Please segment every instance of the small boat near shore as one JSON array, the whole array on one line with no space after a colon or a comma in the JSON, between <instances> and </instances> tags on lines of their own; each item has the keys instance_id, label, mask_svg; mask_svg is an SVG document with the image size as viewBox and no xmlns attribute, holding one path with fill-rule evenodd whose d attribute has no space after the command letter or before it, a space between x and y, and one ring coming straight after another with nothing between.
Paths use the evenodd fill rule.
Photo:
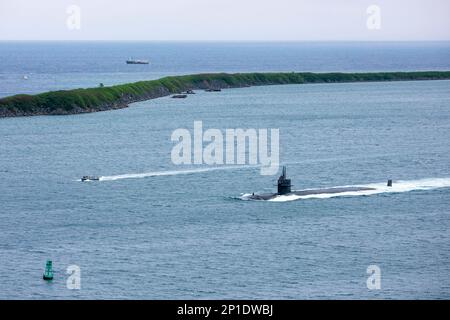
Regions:
<instances>
[{"instance_id":1,"label":"small boat near shore","mask_svg":"<svg viewBox=\"0 0 450 320\"><path fill-rule=\"evenodd\" d=\"M209 88L204 91L208 92L221 92L221 89L219 88Z\"/></svg>"},{"instance_id":2,"label":"small boat near shore","mask_svg":"<svg viewBox=\"0 0 450 320\"><path fill-rule=\"evenodd\" d=\"M187 95L185 94L178 94L174 95L170 98L174 98L181 99L187 98Z\"/></svg>"}]
</instances>

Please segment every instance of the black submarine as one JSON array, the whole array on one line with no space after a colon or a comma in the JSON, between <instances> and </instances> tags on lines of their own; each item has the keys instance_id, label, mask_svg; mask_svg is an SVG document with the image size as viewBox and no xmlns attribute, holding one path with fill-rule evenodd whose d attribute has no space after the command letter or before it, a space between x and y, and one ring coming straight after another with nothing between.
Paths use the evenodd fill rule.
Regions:
<instances>
[{"instance_id":1,"label":"black submarine","mask_svg":"<svg viewBox=\"0 0 450 320\"><path fill-rule=\"evenodd\" d=\"M303 196L323 194L332 194L349 192L366 191L376 190L375 188L367 187L336 187L316 189L309 189L294 191L291 190L292 185L291 183L291 179L288 179L286 175L286 168L287 167L283 166L282 171L282 175L279 177L277 185L278 188L276 193L255 194L255 192L246 199L255 200L270 200L275 198L281 195L290 195ZM387 186L392 188L392 180L388 180Z\"/></svg>"}]
</instances>

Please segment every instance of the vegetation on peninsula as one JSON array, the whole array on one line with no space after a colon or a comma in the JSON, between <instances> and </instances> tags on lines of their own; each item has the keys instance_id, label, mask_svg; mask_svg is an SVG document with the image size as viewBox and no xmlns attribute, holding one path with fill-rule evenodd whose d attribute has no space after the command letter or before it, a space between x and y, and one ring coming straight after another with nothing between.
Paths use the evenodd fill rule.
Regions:
<instances>
[{"instance_id":1,"label":"vegetation on peninsula","mask_svg":"<svg viewBox=\"0 0 450 320\"><path fill-rule=\"evenodd\" d=\"M0 99L0 117L43 115L62 115L102 111L123 108L127 107L130 103L161 97L188 90L218 88L217 89L267 85L355 82L388 81L437 80L450 80L450 71L425 71L423 72L390 72L368 73L245 73L228 74L226 73L171 76L159 79L112 86L101 86L93 88L53 91L32 95L21 94Z\"/></svg>"}]
</instances>

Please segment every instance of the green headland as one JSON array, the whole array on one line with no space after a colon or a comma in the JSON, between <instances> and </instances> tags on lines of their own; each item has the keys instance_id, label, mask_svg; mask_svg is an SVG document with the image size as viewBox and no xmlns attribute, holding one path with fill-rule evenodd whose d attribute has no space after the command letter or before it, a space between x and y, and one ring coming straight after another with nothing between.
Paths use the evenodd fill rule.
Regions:
<instances>
[{"instance_id":1,"label":"green headland","mask_svg":"<svg viewBox=\"0 0 450 320\"><path fill-rule=\"evenodd\" d=\"M28 116L39 115L63 115L103 111L128 107L130 103L157 98L189 90L204 89L216 89L235 88L253 86L290 84L362 82L397 81L430 80L450 80L450 71L425 71L423 72L391 72L369 73L245 73L229 74L225 73L172 76L159 79L112 86L101 86L93 88L54 91L33 95L20 94L0 99L0 117Z\"/></svg>"}]
</instances>

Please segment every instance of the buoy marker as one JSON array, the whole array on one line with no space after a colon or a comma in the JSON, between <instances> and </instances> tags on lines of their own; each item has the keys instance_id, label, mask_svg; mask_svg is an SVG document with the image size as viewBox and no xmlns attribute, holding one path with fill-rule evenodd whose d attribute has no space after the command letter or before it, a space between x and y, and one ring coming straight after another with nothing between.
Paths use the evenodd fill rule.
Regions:
<instances>
[{"instance_id":1,"label":"buoy marker","mask_svg":"<svg viewBox=\"0 0 450 320\"><path fill-rule=\"evenodd\" d=\"M46 280L53 280L53 275L52 262L51 260L47 260L45 270L43 275L43 279Z\"/></svg>"}]
</instances>

